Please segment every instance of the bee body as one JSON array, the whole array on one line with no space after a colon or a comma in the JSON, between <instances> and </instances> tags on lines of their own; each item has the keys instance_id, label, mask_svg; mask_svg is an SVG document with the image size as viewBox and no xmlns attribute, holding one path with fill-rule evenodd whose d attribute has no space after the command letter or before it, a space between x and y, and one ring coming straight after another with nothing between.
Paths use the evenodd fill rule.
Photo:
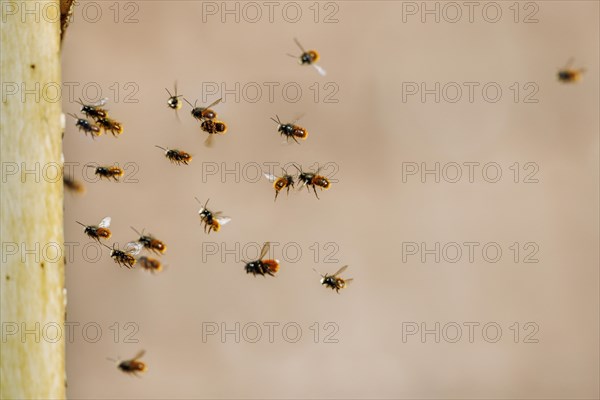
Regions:
<instances>
[{"instance_id":1,"label":"bee body","mask_svg":"<svg viewBox=\"0 0 600 400\"><path fill-rule=\"evenodd\" d=\"M135 228L131 227L131 229L139 235L138 243L142 244L142 246L148 250L153 252L158 255L165 253L167 247L163 242L157 239L151 235L144 235L143 232L139 233Z\"/></svg>"},{"instance_id":2,"label":"bee body","mask_svg":"<svg viewBox=\"0 0 600 400\"><path fill-rule=\"evenodd\" d=\"M247 274L253 274L253 276L259 275L263 276L267 275L271 276L275 276L279 269L279 261L272 259L264 259L264 258L268 251L270 246L270 242L266 242L263 246L258 260L246 262L244 268Z\"/></svg>"},{"instance_id":3,"label":"bee body","mask_svg":"<svg viewBox=\"0 0 600 400\"><path fill-rule=\"evenodd\" d=\"M115 166L107 167L109 166L99 166L95 168L95 174L101 179L106 179L110 180L111 178L115 181L117 181L124 175L124 171L122 168ZM88 166L93 168L93 166Z\"/></svg>"},{"instance_id":4,"label":"bee body","mask_svg":"<svg viewBox=\"0 0 600 400\"><path fill-rule=\"evenodd\" d=\"M340 268L337 272L332 275L326 274L322 275L321 284L339 293L339 290L346 288L347 286L354 279L344 279L338 276L340 274L346 270L348 266L347 265Z\"/></svg>"},{"instance_id":5,"label":"bee body","mask_svg":"<svg viewBox=\"0 0 600 400\"><path fill-rule=\"evenodd\" d=\"M91 225L88 226L77 221L76 222L84 227L84 234L100 243L100 239L109 239L112 234L109 228L111 221L111 217L105 217L97 226Z\"/></svg>"},{"instance_id":6,"label":"bee body","mask_svg":"<svg viewBox=\"0 0 600 400\"><path fill-rule=\"evenodd\" d=\"M224 122L212 119L207 119L202 121L201 126L202 131L203 131L210 134L225 134L227 130L227 126Z\"/></svg>"},{"instance_id":7,"label":"bee body","mask_svg":"<svg viewBox=\"0 0 600 400\"><path fill-rule=\"evenodd\" d=\"M64 187L71 191L81 194L85 192L85 188L82 183L72 178L68 177L65 175L63 175L63 181Z\"/></svg>"},{"instance_id":8,"label":"bee body","mask_svg":"<svg viewBox=\"0 0 600 400\"><path fill-rule=\"evenodd\" d=\"M579 81L582 77L583 73L585 72L585 68L575 69L571 67L574 60L572 57L563 68L557 73L558 80L564 83L573 83Z\"/></svg>"},{"instance_id":9,"label":"bee body","mask_svg":"<svg viewBox=\"0 0 600 400\"><path fill-rule=\"evenodd\" d=\"M165 152L165 156L170 162L178 165L183 164L187 165L192 161L192 156L188 153L180 150L174 149L168 149L161 147L157 145L156 147L163 150Z\"/></svg>"},{"instance_id":10,"label":"bee body","mask_svg":"<svg viewBox=\"0 0 600 400\"><path fill-rule=\"evenodd\" d=\"M320 58L319 53L315 50L305 50L298 40L294 38L295 43L299 47L302 52L299 57L289 54L288 55L292 57L297 58L300 65L311 65L317 70L320 75L325 76L327 72L316 63Z\"/></svg>"},{"instance_id":11,"label":"bee body","mask_svg":"<svg viewBox=\"0 0 600 400\"><path fill-rule=\"evenodd\" d=\"M108 99L105 98L92 105L84 104L79 98L79 103L82 107L80 111L86 116L95 120L108 117L108 112L106 109L102 108L106 103Z\"/></svg>"},{"instance_id":12,"label":"bee body","mask_svg":"<svg viewBox=\"0 0 600 400\"><path fill-rule=\"evenodd\" d=\"M141 268L142 268L153 273L156 273L162 271L163 267L160 261L156 259L147 257L145 256L141 256L143 257L139 257L137 261Z\"/></svg>"},{"instance_id":13,"label":"bee body","mask_svg":"<svg viewBox=\"0 0 600 400\"><path fill-rule=\"evenodd\" d=\"M298 180L301 184L300 189L302 186L306 186L309 192L311 187L312 187L316 197L319 198L315 187L321 187L319 188L328 190L331 186L330 181L325 177L319 174L320 168L315 172L306 172L302 171L300 167L294 165L299 172Z\"/></svg>"},{"instance_id":14,"label":"bee body","mask_svg":"<svg viewBox=\"0 0 600 400\"><path fill-rule=\"evenodd\" d=\"M270 181L273 182L273 186L275 190L275 202L277 198L279 193L279 192L287 188L287 192L289 195L289 190L294 187L295 183L293 175L288 174L284 171L283 175L279 177L270 174L264 173L265 177Z\"/></svg>"},{"instance_id":15,"label":"bee body","mask_svg":"<svg viewBox=\"0 0 600 400\"><path fill-rule=\"evenodd\" d=\"M167 103L168 107L176 111L182 108L183 103L179 98L183 96L177 94L177 82L175 82L174 87L174 94L171 94L169 90L165 88L169 96Z\"/></svg>"},{"instance_id":16,"label":"bee body","mask_svg":"<svg viewBox=\"0 0 600 400\"><path fill-rule=\"evenodd\" d=\"M307 138L308 134L307 130L295 124L298 119L297 119L291 123L282 123L278 116L276 114L276 118L271 118L274 122L278 124L278 128L277 129L280 134L286 138L286 140L293 139L297 143L299 143L297 139L305 140Z\"/></svg>"},{"instance_id":17,"label":"bee body","mask_svg":"<svg viewBox=\"0 0 600 400\"><path fill-rule=\"evenodd\" d=\"M96 122L100 128L107 132L111 132L115 137L119 135L123 132L123 128L122 124L108 117L101 117L96 119Z\"/></svg>"},{"instance_id":18,"label":"bee body","mask_svg":"<svg viewBox=\"0 0 600 400\"><path fill-rule=\"evenodd\" d=\"M86 135L90 134L94 138L101 135L102 131L100 127L94 123L87 120L88 119L80 118L74 114L68 114L72 117L76 119L75 125L79 131L83 131Z\"/></svg>"},{"instance_id":19,"label":"bee body","mask_svg":"<svg viewBox=\"0 0 600 400\"><path fill-rule=\"evenodd\" d=\"M147 366L144 362L138 361L146 352L142 350L133 358L129 360L118 361L117 368L123 372L129 374L136 375L134 376L139 376L138 373L142 373L147 371ZM108 359L114 361L116 360Z\"/></svg>"},{"instance_id":20,"label":"bee body","mask_svg":"<svg viewBox=\"0 0 600 400\"><path fill-rule=\"evenodd\" d=\"M199 211L199 214L201 222L204 226L204 231L209 234L211 231L218 232L221 228L221 226L226 224L231 221L231 218L225 216L221 216L222 212L212 212L206 208L209 200L207 200ZM196 197L196 201L201 204L201 203Z\"/></svg>"}]
</instances>

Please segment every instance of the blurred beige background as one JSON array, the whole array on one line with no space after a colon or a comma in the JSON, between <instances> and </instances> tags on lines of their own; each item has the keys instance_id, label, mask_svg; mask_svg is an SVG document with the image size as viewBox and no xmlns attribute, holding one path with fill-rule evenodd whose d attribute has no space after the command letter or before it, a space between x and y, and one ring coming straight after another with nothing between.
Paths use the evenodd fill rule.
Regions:
<instances>
[{"instance_id":1,"label":"blurred beige background","mask_svg":"<svg viewBox=\"0 0 600 400\"><path fill-rule=\"evenodd\" d=\"M138 183L87 183L84 197L65 195L66 240L79 246L67 268L68 320L81 324L67 350L69 398L599 398L598 292L598 108L599 7L597 2L538 1L533 5L519 4L519 23L514 23L514 2L497 2L503 13L499 23L488 23L480 13L486 3L480 3L470 24L465 7L459 23L420 21L420 15L403 17L403 8L422 3L347 1L325 3L297 2L303 17L295 24L282 18L284 5L293 19L293 6L277 3L272 24L265 5L257 23L250 8L237 24L233 16L207 15L202 10L225 6L220 2L180 1L84 2L79 5L64 42L63 81L73 83L75 98L82 96L82 86L96 82L110 101L107 108L126 128L121 138L102 137L93 142L69 124L65 136L65 161L79 163L75 176L81 180L83 162L130 164ZM136 237L128 226L146 229L167 243L166 270L158 275L118 268L105 251L98 262L85 261L81 247L88 242L75 220L94 224L111 215L114 241L122 244ZM271 184L203 175L215 164L218 168L293 161L309 167L316 162L337 164L336 182L319 200L303 192L280 196L275 204ZM253 93L227 96L215 109L230 128L211 150L202 145L205 136L183 106L180 123L165 102L175 80L188 100L202 99L202 82L224 83L230 88L256 81L264 90L262 98L252 104ZM503 174L498 183L487 183L478 172L474 182L423 182L415 175L402 180L403 162L424 163L498 162ZM252 278L234 256L208 256L201 246L269 241L282 243L273 254L283 262L277 278ZM486 102L477 88L472 104L466 98L454 103L413 96L402 102L403 82L441 82L495 82L504 90L500 102ZM403 263L402 243L496 242L504 252L499 263L486 262L478 249L471 264L465 253L456 264L411 256ZM203 323L261 324L264 336L256 343L209 335L203 343ZM463 336L457 343L416 335L403 339L403 322L462 325ZM206 236L199 224L195 195L234 219L220 232ZM310 136L300 145L283 145L270 116L289 120L300 113ZM355 282L339 295L321 286L312 268L331 273L346 263ZM143 347L149 370L142 379L122 375L106 358L130 357ZM320 77L313 68L299 66L285 53L298 53L292 38L320 51L327 77ZM555 72L571 57L588 70L579 85L558 84ZM171 166L155 145L183 148L195 156L190 166ZM292 81L302 87L302 96L295 104L282 97L281 87ZM303 329L298 343L287 343L280 328L293 321ZM497 343L487 343L480 328L491 321L503 329ZM96 344L84 339L80 327L93 321L103 329ZM295 263L281 253L284 243L297 243L303 256ZM536 163L538 183L523 183L526 162ZM526 242L538 244L537 263L524 263ZM138 343L126 343L126 322L136 323ZM537 86L536 103L523 103L528 81ZM327 321L336 324L335 343L324 343ZM537 325L536 343L525 343L528 321ZM326 261L328 241L337 244L336 263ZM480 323L471 344L465 322ZM280 83L270 103L265 82ZM268 322L279 323L272 344L268 339ZM515 241L522 247L516 263L509 248ZM77 104L64 97L65 112L77 112ZM514 183L511 165L520 164L520 183ZM516 104L510 86L519 82L519 100ZM337 87L336 104L323 101ZM533 11L538 23L521 22ZM318 344L310 326L319 322ZM520 323L517 344L514 339L514 322ZM338 23L322 23L331 12ZM314 242L321 249L315 263Z\"/></svg>"}]
</instances>

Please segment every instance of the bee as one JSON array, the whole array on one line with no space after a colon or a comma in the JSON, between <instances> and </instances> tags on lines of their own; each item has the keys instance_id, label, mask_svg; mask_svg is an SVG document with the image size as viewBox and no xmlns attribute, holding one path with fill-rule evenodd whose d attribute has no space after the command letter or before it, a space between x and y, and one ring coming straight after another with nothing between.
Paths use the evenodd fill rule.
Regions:
<instances>
[{"instance_id":1,"label":"bee","mask_svg":"<svg viewBox=\"0 0 600 400\"><path fill-rule=\"evenodd\" d=\"M75 192L81 194L85 193L85 188L81 182L77 181L74 179L63 175L63 181L64 187L68 189L73 192Z\"/></svg>"},{"instance_id":2,"label":"bee","mask_svg":"<svg viewBox=\"0 0 600 400\"><path fill-rule=\"evenodd\" d=\"M141 243L135 242L130 242L126 245L125 250L120 250L116 249L114 243L112 248L106 245L103 245L111 250L110 256L120 267L125 266L130 269L133 268L137 261L134 256L138 254L141 250L143 246Z\"/></svg>"},{"instance_id":3,"label":"bee","mask_svg":"<svg viewBox=\"0 0 600 400\"><path fill-rule=\"evenodd\" d=\"M86 229L84 229L84 234L88 235L91 238L99 242L101 238L104 239L109 239L112 234L109 228L111 221L111 217L104 217L101 221L97 226L91 225L88 226L78 221L75 221Z\"/></svg>"},{"instance_id":4,"label":"bee","mask_svg":"<svg viewBox=\"0 0 600 400\"><path fill-rule=\"evenodd\" d=\"M190 154L183 151L178 150L174 149L167 149L157 145L154 147L156 147L165 151L165 157L172 163L180 165L182 163L188 165L190 161L191 163L192 157Z\"/></svg>"},{"instance_id":5,"label":"bee","mask_svg":"<svg viewBox=\"0 0 600 400\"><path fill-rule=\"evenodd\" d=\"M567 63L558 73L558 78L560 82L567 83L571 83L576 82L580 80L582 75L585 71L585 68L576 69L570 68L574 60L572 57Z\"/></svg>"},{"instance_id":6,"label":"bee","mask_svg":"<svg viewBox=\"0 0 600 400\"><path fill-rule=\"evenodd\" d=\"M156 259L147 257L145 256L140 256L137 261L140 266L140 267L154 274L155 273L160 272L163 268L163 267L160 261Z\"/></svg>"},{"instance_id":7,"label":"bee","mask_svg":"<svg viewBox=\"0 0 600 400\"><path fill-rule=\"evenodd\" d=\"M230 217L222 216L222 211L215 212L209 211L206 207L209 201L209 198L204 204L199 211L201 221L204 225L204 231L208 233L208 234L212 231L218 232L222 226L232 221ZM202 205L201 201L197 198L195 198L198 203Z\"/></svg>"},{"instance_id":8,"label":"bee","mask_svg":"<svg viewBox=\"0 0 600 400\"><path fill-rule=\"evenodd\" d=\"M277 198L280 191L287 188L287 194L289 194L290 187L294 188L295 181L293 176L289 174L283 169L283 176L277 177L271 174L265 173L264 176L271 182L273 182L273 186L275 190L275 202Z\"/></svg>"},{"instance_id":9,"label":"bee","mask_svg":"<svg viewBox=\"0 0 600 400\"><path fill-rule=\"evenodd\" d=\"M176 111L182 108L182 104L183 104L179 98L183 96L182 95L178 95L177 92L177 82L175 82L174 87L174 94L171 94L169 90L165 88L169 96L167 103L168 107Z\"/></svg>"},{"instance_id":10,"label":"bee","mask_svg":"<svg viewBox=\"0 0 600 400\"><path fill-rule=\"evenodd\" d=\"M346 288L348 284L350 284L353 280L352 278L348 279L344 279L338 276L338 275L342 273L347 269L348 265L344 265L346 266L341 267L337 272L332 275L324 274L326 275L321 275L322 279L320 280L321 284L334 290L338 293L340 289Z\"/></svg>"},{"instance_id":11,"label":"bee","mask_svg":"<svg viewBox=\"0 0 600 400\"><path fill-rule=\"evenodd\" d=\"M287 55L298 59L300 65L311 65L317 70L320 75L325 76L327 72L323 68L316 64L320 57L318 52L314 50L310 50L306 51L296 38L294 38L295 44L301 49L302 53L299 57L291 54Z\"/></svg>"},{"instance_id":12,"label":"bee","mask_svg":"<svg viewBox=\"0 0 600 400\"><path fill-rule=\"evenodd\" d=\"M245 265L245 270L247 274L252 273L254 276L259 275L266 276L264 275L276 276L274 275L279 269L279 260L275 260L269 259L265 260L263 259L268 252L270 246L270 242L266 242L263 246L258 260L250 262L244 261Z\"/></svg>"},{"instance_id":13,"label":"bee","mask_svg":"<svg viewBox=\"0 0 600 400\"><path fill-rule=\"evenodd\" d=\"M294 167L299 171L298 180L301 184L299 191L302 187L306 186L309 192L311 185L318 200L319 198L316 189L317 186L323 189L329 189L331 185L330 181L325 177L318 174L322 168L320 168L315 172L303 172L300 167L299 167L294 164Z\"/></svg>"},{"instance_id":14,"label":"bee","mask_svg":"<svg viewBox=\"0 0 600 400\"><path fill-rule=\"evenodd\" d=\"M143 349L136 354L136 356L129 360L121 361L114 360L109 358L108 360L118 363L117 368L124 372L128 374L132 374L139 377L138 372L147 372L147 367L145 363L138 360L146 353Z\"/></svg>"},{"instance_id":15,"label":"bee","mask_svg":"<svg viewBox=\"0 0 600 400\"><path fill-rule=\"evenodd\" d=\"M201 126L201 130L209 134L207 138L204 143L205 146L210 147L214 144L213 137L214 134L225 134L227 130L227 126L224 122L213 119L207 119L202 121Z\"/></svg>"},{"instance_id":16,"label":"bee","mask_svg":"<svg viewBox=\"0 0 600 400\"><path fill-rule=\"evenodd\" d=\"M209 120L213 120L217 117L217 113L210 108L221 102L222 98L218 99L206 107L197 107L197 99L193 106L188 100L184 98L185 101L192 107L191 114L194 118L200 121Z\"/></svg>"},{"instance_id":17,"label":"bee","mask_svg":"<svg viewBox=\"0 0 600 400\"><path fill-rule=\"evenodd\" d=\"M167 247L163 242L155 238L151 235L144 235L143 232L139 233L135 228L132 227L130 228L140 236L137 242L141 243L146 249L155 253L159 255L165 253Z\"/></svg>"},{"instance_id":18,"label":"bee","mask_svg":"<svg viewBox=\"0 0 600 400\"><path fill-rule=\"evenodd\" d=\"M289 138L291 138L297 143L299 143L297 138L304 140L307 138L308 134L307 130L299 126L295 125L299 118L298 118L290 123L282 123L276 114L276 119L271 117L271 120L278 124L278 131L281 135L286 137L286 141L289 141Z\"/></svg>"},{"instance_id":19,"label":"bee","mask_svg":"<svg viewBox=\"0 0 600 400\"><path fill-rule=\"evenodd\" d=\"M102 134L101 128L96 124L91 122L86 119L80 118L76 115L70 112L70 116L76 119L75 126L80 130L78 131L83 131L86 135L90 134L93 139L98 136Z\"/></svg>"},{"instance_id":20,"label":"bee","mask_svg":"<svg viewBox=\"0 0 600 400\"><path fill-rule=\"evenodd\" d=\"M107 117L100 117L96 119L96 122L100 128L104 129L105 131L110 132L116 137L123 132L123 127L121 123L114 120L106 116Z\"/></svg>"},{"instance_id":21,"label":"bee","mask_svg":"<svg viewBox=\"0 0 600 400\"><path fill-rule=\"evenodd\" d=\"M87 168L95 168L95 174L101 179L105 178L110 180L112 178L113 180L118 182L120 177L124 176L124 170L117 166L99 166L95 167L88 164Z\"/></svg>"},{"instance_id":22,"label":"bee","mask_svg":"<svg viewBox=\"0 0 600 400\"><path fill-rule=\"evenodd\" d=\"M97 102L91 105L87 105L83 103L80 98L78 103L82 106L81 111L86 116L95 120L97 120L100 118L104 118L108 117L108 111L102 107L108 102L108 98L104 98Z\"/></svg>"}]
</instances>

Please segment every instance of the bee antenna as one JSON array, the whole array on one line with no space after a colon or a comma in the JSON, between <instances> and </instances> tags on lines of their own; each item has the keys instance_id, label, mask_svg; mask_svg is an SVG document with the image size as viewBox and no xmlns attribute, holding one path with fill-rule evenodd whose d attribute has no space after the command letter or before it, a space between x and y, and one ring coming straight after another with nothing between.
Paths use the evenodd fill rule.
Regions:
<instances>
[{"instance_id":1,"label":"bee antenna","mask_svg":"<svg viewBox=\"0 0 600 400\"><path fill-rule=\"evenodd\" d=\"M76 114L72 113L68 113L68 115L76 119L80 119Z\"/></svg>"},{"instance_id":2,"label":"bee antenna","mask_svg":"<svg viewBox=\"0 0 600 400\"><path fill-rule=\"evenodd\" d=\"M299 166L295 164L295 163L291 164L301 173L302 173L302 171L301 167L297 167Z\"/></svg>"},{"instance_id":3,"label":"bee antenna","mask_svg":"<svg viewBox=\"0 0 600 400\"><path fill-rule=\"evenodd\" d=\"M195 198L198 203L202 205L201 201L196 197Z\"/></svg>"},{"instance_id":4,"label":"bee antenna","mask_svg":"<svg viewBox=\"0 0 600 400\"><path fill-rule=\"evenodd\" d=\"M173 96L167 88L165 88L165 89L169 95L170 97L174 97Z\"/></svg>"},{"instance_id":5,"label":"bee antenna","mask_svg":"<svg viewBox=\"0 0 600 400\"><path fill-rule=\"evenodd\" d=\"M281 125L279 121L274 118L270 117L270 119L276 123L276 124Z\"/></svg>"},{"instance_id":6,"label":"bee antenna","mask_svg":"<svg viewBox=\"0 0 600 400\"><path fill-rule=\"evenodd\" d=\"M130 226L131 229L136 233L141 236L143 235L137 231L134 227Z\"/></svg>"},{"instance_id":7,"label":"bee antenna","mask_svg":"<svg viewBox=\"0 0 600 400\"><path fill-rule=\"evenodd\" d=\"M286 55L291 57L294 58L298 58L298 56L287 53L286 54Z\"/></svg>"},{"instance_id":8,"label":"bee antenna","mask_svg":"<svg viewBox=\"0 0 600 400\"><path fill-rule=\"evenodd\" d=\"M74 221L77 223L81 225L81 226L88 227L86 225L78 221Z\"/></svg>"},{"instance_id":9,"label":"bee antenna","mask_svg":"<svg viewBox=\"0 0 600 400\"><path fill-rule=\"evenodd\" d=\"M78 98L78 101L77 102L81 105L83 106L84 104L81 99L82 98Z\"/></svg>"},{"instance_id":10,"label":"bee antenna","mask_svg":"<svg viewBox=\"0 0 600 400\"><path fill-rule=\"evenodd\" d=\"M101 243L101 244L109 249L113 250L114 248L114 242L113 244L113 248L112 248L107 245L103 243Z\"/></svg>"},{"instance_id":11,"label":"bee antenna","mask_svg":"<svg viewBox=\"0 0 600 400\"><path fill-rule=\"evenodd\" d=\"M154 146L156 147L163 150L163 151L167 151L168 150L160 146L156 145Z\"/></svg>"},{"instance_id":12,"label":"bee antenna","mask_svg":"<svg viewBox=\"0 0 600 400\"><path fill-rule=\"evenodd\" d=\"M119 361L111 358L106 357L108 358L105 358L109 361L110 361L115 363Z\"/></svg>"},{"instance_id":13,"label":"bee antenna","mask_svg":"<svg viewBox=\"0 0 600 400\"><path fill-rule=\"evenodd\" d=\"M190 106L190 107L194 108L194 104L193 106L184 96L184 101L186 101Z\"/></svg>"}]
</instances>

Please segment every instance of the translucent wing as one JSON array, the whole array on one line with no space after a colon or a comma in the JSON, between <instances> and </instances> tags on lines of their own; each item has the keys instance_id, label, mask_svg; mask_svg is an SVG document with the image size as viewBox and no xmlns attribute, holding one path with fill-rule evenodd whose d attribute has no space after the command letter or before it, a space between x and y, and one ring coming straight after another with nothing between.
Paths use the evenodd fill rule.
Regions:
<instances>
[{"instance_id":1,"label":"translucent wing","mask_svg":"<svg viewBox=\"0 0 600 400\"><path fill-rule=\"evenodd\" d=\"M144 356L145 352L145 350L140 350L133 358L133 360L137 360Z\"/></svg>"},{"instance_id":2,"label":"translucent wing","mask_svg":"<svg viewBox=\"0 0 600 400\"><path fill-rule=\"evenodd\" d=\"M99 224L98 226L101 228L108 228L110 225L111 221L111 217L105 217Z\"/></svg>"},{"instance_id":3,"label":"translucent wing","mask_svg":"<svg viewBox=\"0 0 600 400\"><path fill-rule=\"evenodd\" d=\"M209 148L212 148L214 145L214 135L212 134L208 134L208 136L206 140L204 141L204 145Z\"/></svg>"},{"instance_id":4,"label":"translucent wing","mask_svg":"<svg viewBox=\"0 0 600 400\"><path fill-rule=\"evenodd\" d=\"M304 114L305 113L303 113L299 115L290 123L293 125L295 125L302 117L303 119Z\"/></svg>"},{"instance_id":5,"label":"translucent wing","mask_svg":"<svg viewBox=\"0 0 600 400\"><path fill-rule=\"evenodd\" d=\"M265 173L264 174L265 178L269 180L271 182L273 182L279 178L271 174Z\"/></svg>"},{"instance_id":6,"label":"translucent wing","mask_svg":"<svg viewBox=\"0 0 600 400\"><path fill-rule=\"evenodd\" d=\"M221 225L224 225L230 222L231 220L231 218L226 216L219 216L215 218L217 222Z\"/></svg>"},{"instance_id":7,"label":"translucent wing","mask_svg":"<svg viewBox=\"0 0 600 400\"><path fill-rule=\"evenodd\" d=\"M138 242L129 242L125 247L125 253L129 254L130 255L136 255L142 250L143 246L143 244Z\"/></svg>"},{"instance_id":8,"label":"translucent wing","mask_svg":"<svg viewBox=\"0 0 600 400\"><path fill-rule=\"evenodd\" d=\"M350 284L353 280L353 278L348 278L350 279L345 279L344 282L346 285L346 286Z\"/></svg>"},{"instance_id":9,"label":"translucent wing","mask_svg":"<svg viewBox=\"0 0 600 400\"><path fill-rule=\"evenodd\" d=\"M326 75L326 71L323 68L316 64L312 64L317 71L321 76L325 76Z\"/></svg>"},{"instance_id":10,"label":"translucent wing","mask_svg":"<svg viewBox=\"0 0 600 400\"><path fill-rule=\"evenodd\" d=\"M208 109L216 105L222 101L222 98L219 98L219 99L215 101L209 105L204 108Z\"/></svg>"},{"instance_id":11,"label":"translucent wing","mask_svg":"<svg viewBox=\"0 0 600 400\"><path fill-rule=\"evenodd\" d=\"M263 259L268 252L270 247L270 242L266 242L263 246L261 251L259 259Z\"/></svg>"},{"instance_id":12,"label":"translucent wing","mask_svg":"<svg viewBox=\"0 0 600 400\"><path fill-rule=\"evenodd\" d=\"M105 105L107 103L108 99L109 98L102 98L97 102L92 105L96 107L101 107Z\"/></svg>"},{"instance_id":13,"label":"translucent wing","mask_svg":"<svg viewBox=\"0 0 600 400\"><path fill-rule=\"evenodd\" d=\"M347 269L348 265L344 265L346 266L341 267L337 272L333 274L334 277L342 273Z\"/></svg>"}]
</instances>

